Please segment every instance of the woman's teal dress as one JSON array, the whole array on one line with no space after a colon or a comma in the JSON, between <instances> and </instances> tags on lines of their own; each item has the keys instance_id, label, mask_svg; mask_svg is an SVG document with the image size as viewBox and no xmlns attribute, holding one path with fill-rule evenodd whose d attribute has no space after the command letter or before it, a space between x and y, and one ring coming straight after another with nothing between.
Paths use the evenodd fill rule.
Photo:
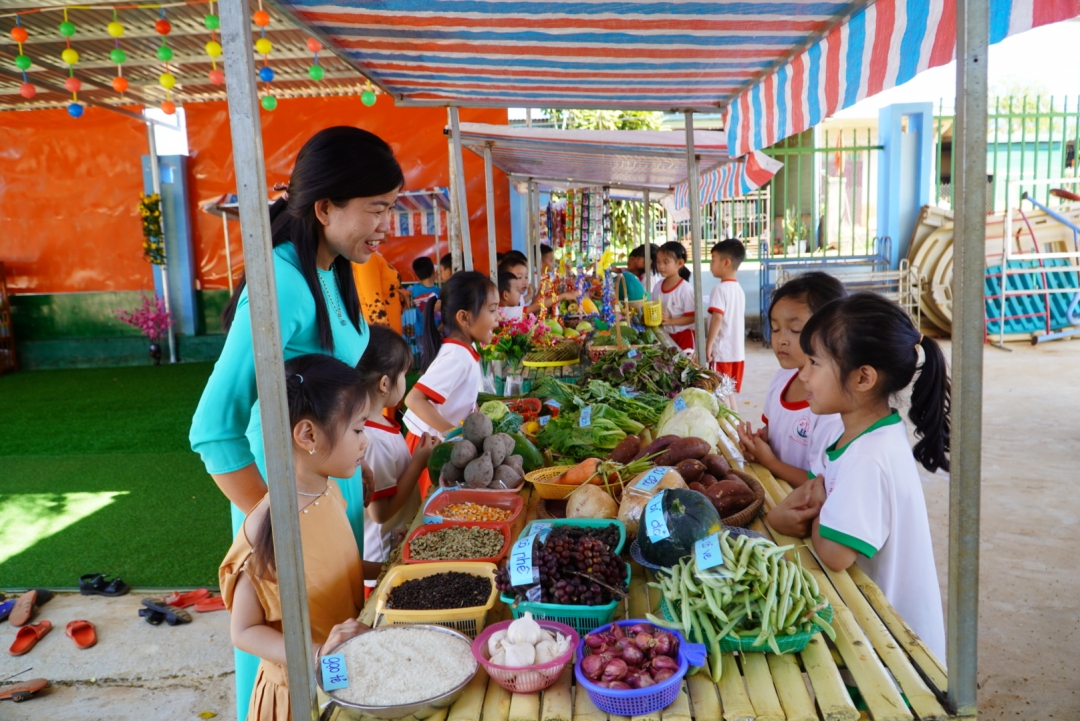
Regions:
<instances>
[{"instance_id":1,"label":"woman's teal dress","mask_svg":"<svg viewBox=\"0 0 1080 721\"><path fill-rule=\"evenodd\" d=\"M265 479L265 460L257 395L248 292L246 287L242 292L224 347L205 388L193 420L189 438L192 449L200 454L209 474L221 474L237 471L255 463ZM279 319L285 361L307 353L327 353L319 342L314 299L301 271L298 257L293 243L285 243L273 249ZM370 336L362 318L360 331L349 321L332 271L319 270L325 303L329 312L334 343L333 356L354 367L366 348ZM246 717L259 659L236 649L237 710L240 721ZM337 481L348 504L348 513L361 556L363 552L363 493L359 469L354 478ZM232 504L232 524L234 537L242 525L245 516ZM335 308L340 308L346 323L340 323Z\"/></svg>"}]
</instances>

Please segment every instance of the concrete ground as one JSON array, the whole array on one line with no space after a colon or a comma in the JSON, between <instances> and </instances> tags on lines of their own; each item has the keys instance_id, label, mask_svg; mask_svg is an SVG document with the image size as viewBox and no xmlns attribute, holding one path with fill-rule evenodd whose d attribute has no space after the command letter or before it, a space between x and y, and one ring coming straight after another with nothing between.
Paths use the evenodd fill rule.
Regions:
<instances>
[{"instance_id":1,"label":"concrete ground","mask_svg":"<svg viewBox=\"0 0 1080 721\"><path fill-rule=\"evenodd\" d=\"M1080 365L1080 342L1058 342L1035 347L1013 343L1011 354L988 347L985 353L985 383L979 672L981 721L1080 719L1080 672L1075 649L1080 647L1080 571L1073 552L1080 518L1080 497L1069 484L1075 476L1074 462L1080 457L1080 426L1075 419L1075 371ZM54 686L24 704L0 703L0 719L22 719L138 721L193 719L206 710L223 719L235 718L228 613L196 614L190 625L151 627L137 616L140 593L117 599L58 595L38 616L53 621L54 629L30 654L16 659L0 653L0 679L33 666L18 678L48 677ZM925 490L943 596L946 592L948 527L948 476L924 474ZM770 351L757 344L747 344L747 375L738 405L743 418L758 419L767 382L778 367ZM98 626L99 645L80 652L63 633L65 623L76 618L87 618ZM15 630L0 623L0 643L9 646Z\"/></svg>"}]
</instances>

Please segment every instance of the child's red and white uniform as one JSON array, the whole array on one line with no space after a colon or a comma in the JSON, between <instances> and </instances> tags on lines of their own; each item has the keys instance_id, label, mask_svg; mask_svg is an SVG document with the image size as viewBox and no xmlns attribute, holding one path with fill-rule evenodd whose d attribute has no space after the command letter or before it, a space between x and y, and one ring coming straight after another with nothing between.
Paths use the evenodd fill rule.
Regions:
<instances>
[{"instance_id":1,"label":"child's red and white uniform","mask_svg":"<svg viewBox=\"0 0 1080 721\"><path fill-rule=\"evenodd\" d=\"M365 455L365 462L371 470L374 478L373 500L394 497L398 492L398 482L404 474L411 460L411 452L397 422L385 416L377 421L366 421L365 432L369 442ZM418 487L414 487L408 502L386 523L378 524L365 512L363 561L385 562L393 549L393 537L396 531L405 529L419 510L420 498Z\"/></svg>"},{"instance_id":2,"label":"child's red and white uniform","mask_svg":"<svg viewBox=\"0 0 1080 721\"><path fill-rule=\"evenodd\" d=\"M671 318L682 317L693 317L696 311L696 304L692 286L686 281L680 277L677 284L669 290L665 290L663 286L665 279L661 278L654 286L652 292L652 299L661 301L661 306L664 314ZM679 347L685 350L692 350L695 346L695 333L692 325L662 325L663 329Z\"/></svg>"},{"instance_id":3,"label":"child's red and white uniform","mask_svg":"<svg viewBox=\"0 0 1080 721\"><path fill-rule=\"evenodd\" d=\"M479 355L473 346L453 339L444 339L435 359L413 387L426 396L444 419L455 426L461 424L467 416L477 408L476 400L482 386L482 374ZM415 450L425 432L439 437L443 434L422 421L410 408L403 417L408 433L406 440L410 451ZM432 482L425 470L421 475L420 485L421 497L426 496Z\"/></svg>"},{"instance_id":4,"label":"child's red and white uniform","mask_svg":"<svg viewBox=\"0 0 1080 721\"><path fill-rule=\"evenodd\" d=\"M498 309L501 319L508 321L516 321L522 319L525 311L525 306L521 305L516 306L500 306Z\"/></svg>"},{"instance_id":5,"label":"child's red and white uniform","mask_svg":"<svg viewBox=\"0 0 1080 721\"><path fill-rule=\"evenodd\" d=\"M766 396L762 421L768 428L769 445L780 461L797 468L810 470L815 464L811 461L820 461L826 447L838 440L843 435L844 427L839 414L817 415L811 411L807 400L792 402L784 400L785 395L799 373L799 369L781 369L773 376Z\"/></svg>"},{"instance_id":6,"label":"child's red and white uniform","mask_svg":"<svg viewBox=\"0 0 1080 721\"><path fill-rule=\"evenodd\" d=\"M708 312L712 314L717 313L721 315L720 331L713 344L711 369L736 380L736 393L741 392L745 360L745 293L736 279L724 279L715 285L710 295Z\"/></svg>"}]
</instances>

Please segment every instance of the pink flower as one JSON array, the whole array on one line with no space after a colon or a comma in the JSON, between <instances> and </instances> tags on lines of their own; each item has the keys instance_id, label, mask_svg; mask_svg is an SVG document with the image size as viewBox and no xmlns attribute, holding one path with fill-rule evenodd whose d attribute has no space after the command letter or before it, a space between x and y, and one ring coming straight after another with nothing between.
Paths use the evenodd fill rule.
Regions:
<instances>
[{"instance_id":1,"label":"pink flower","mask_svg":"<svg viewBox=\"0 0 1080 721\"><path fill-rule=\"evenodd\" d=\"M127 311L123 309L117 309L116 314L119 320L138 330L150 340L154 341L166 336L172 323L171 315L166 311L162 298L143 296L142 305L134 311Z\"/></svg>"}]
</instances>

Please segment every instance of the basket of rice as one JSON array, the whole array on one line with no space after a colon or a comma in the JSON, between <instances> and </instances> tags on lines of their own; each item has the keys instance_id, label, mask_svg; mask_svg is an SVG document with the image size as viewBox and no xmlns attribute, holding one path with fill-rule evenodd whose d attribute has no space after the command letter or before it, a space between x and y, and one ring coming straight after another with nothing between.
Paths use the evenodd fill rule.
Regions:
<instances>
[{"instance_id":1,"label":"basket of rice","mask_svg":"<svg viewBox=\"0 0 1080 721\"><path fill-rule=\"evenodd\" d=\"M440 626L424 625L378 627L350 639L329 652L343 657L347 674L347 686L326 691L321 673L317 675L319 685L340 712L336 718L358 721L363 718L395 719L410 716L422 719L448 708L458 699L477 672L478 664L472 653L470 640L458 632Z\"/></svg>"}]
</instances>

